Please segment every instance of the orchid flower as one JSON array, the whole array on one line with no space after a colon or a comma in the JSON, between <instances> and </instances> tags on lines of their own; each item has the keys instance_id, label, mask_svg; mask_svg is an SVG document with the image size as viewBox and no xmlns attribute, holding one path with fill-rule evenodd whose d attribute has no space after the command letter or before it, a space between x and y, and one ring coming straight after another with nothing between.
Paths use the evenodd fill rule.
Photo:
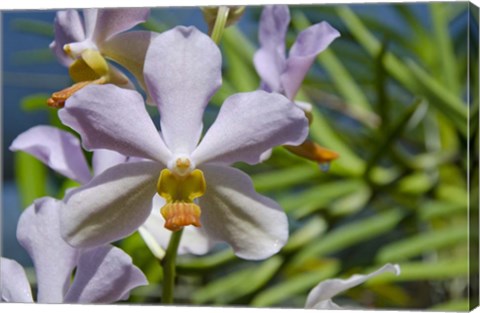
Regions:
<instances>
[{"instance_id":1,"label":"orchid flower","mask_svg":"<svg viewBox=\"0 0 480 313\"><path fill-rule=\"evenodd\" d=\"M60 236L60 214L61 202L52 198L46 197L38 199L21 214L17 230L17 238L20 244L25 248L32 259L35 267L38 286L37 301L41 303L110 303L128 298L131 290L136 287L148 284L145 276L137 267L133 265L130 256L118 248L108 245L86 249L78 249L70 246ZM17 262L6 258L0 258L1 281L0 300L8 302L33 302L31 290L24 270ZM75 277L71 283L71 275L75 268Z\"/></svg>"},{"instance_id":2,"label":"orchid flower","mask_svg":"<svg viewBox=\"0 0 480 313\"><path fill-rule=\"evenodd\" d=\"M279 205L272 200L256 193L250 178L230 164L241 161L251 164L259 163L262 152L277 145L298 144L304 141L308 131L308 122L304 113L283 96L262 91L236 94L225 100L215 121L199 142L202 132L202 117L209 100L221 85L221 52L210 38L193 27L180 26L159 35L152 42L147 52L144 69L146 85L160 112L161 134L156 128L145 108L143 99L137 92L119 88L113 85L88 86L73 95L59 112L62 122L79 133L85 149L110 149L125 155L143 158L149 161L120 164L110 168L67 196L62 214L62 231L65 239L74 246L85 247L112 242L128 235L141 226L150 214L153 194L157 193L167 202L160 210L166 221L165 227L174 232L187 225L201 226L212 240L226 242L232 246L237 256L247 259L267 258L278 251L288 239L288 224L286 215Z\"/></svg>"},{"instance_id":3,"label":"orchid flower","mask_svg":"<svg viewBox=\"0 0 480 313\"><path fill-rule=\"evenodd\" d=\"M347 279L332 279L326 280L320 283L309 292L305 306L306 309L345 309L334 303L331 299L338 294L359 285L372 278L387 272L394 273L396 276L400 275L400 269L399 265L387 264L383 266L383 267L372 273L364 275L354 275Z\"/></svg>"},{"instance_id":4,"label":"orchid flower","mask_svg":"<svg viewBox=\"0 0 480 313\"><path fill-rule=\"evenodd\" d=\"M93 151L92 162L93 177L90 171L89 167L81 148L80 141L71 133L51 126L41 125L31 128L17 136L10 146L11 151L22 151L30 154L60 174L81 184L86 184L94 177L109 168L122 163L135 161L114 151L101 149ZM171 232L163 227L164 221L163 217L157 209L164 205L164 201L160 196L154 195L152 210L149 217L139 229L140 234L154 255L158 258L163 258ZM202 229L198 229L192 226L187 226L181 240L178 253L183 254L189 253L196 254L205 254L212 248L213 242L207 238Z\"/></svg>"},{"instance_id":5,"label":"orchid flower","mask_svg":"<svg viewBox=\"0 0 480 313\"><path fill-rule=\"evenodd\" d=\"M99 84L112 83L124 88L134 89L134 85L117 67L107 62L105 58L115 61L130 71L143 86L143 64L147 48L154 33L146 31L123 32L147 20L150 10L146 8L128 9L121 8L117 9L83 9L83 21L78 12L74 10L58 11L55 20L55 39L50 45L59 62L69 68L70 76L76 83L72 86L53 94L48 101L49 106L62 107L66 99L78 90L89 84Z\"/></svg>"},{"instance_id":6,"label":"orchid flower","mask_svg":"<svg viewBox=\"0 0 480 313\"><path fill-rule=\"evenodd\" d=\"M279 93L284 95L293 102L304 78L314 61L317 55L327 48L335 39L340 36L339 32L326 22L322 22L311 26L300 33L290 50L287 58L286 53L285 40L290 19L289 7L285 5L277 5L273 6L265 6L262 12L259 27L259 39L260 47L254 56L254 65L262 81L261 88L269 92ZM337 153L322 147L307 139L302 145L285 147L290 151L300 156L317 162L321 164L330 162L338 157ZM311 104L295 100L295 104L305 111L311 122ZM264 155L265 159L269 157L268 151Z\"/></svg>"}]
</instances>

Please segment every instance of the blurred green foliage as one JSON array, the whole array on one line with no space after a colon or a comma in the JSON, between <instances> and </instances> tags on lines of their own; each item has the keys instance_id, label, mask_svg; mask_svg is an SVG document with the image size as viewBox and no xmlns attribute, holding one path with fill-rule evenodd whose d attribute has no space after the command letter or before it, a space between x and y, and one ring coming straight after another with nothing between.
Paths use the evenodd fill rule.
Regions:
<instances>
[{"instance_id":1,"label":"blurred green foliage","mask_svg":"<svg viewBox=\"0 0 480 313\"><path fill-rule=\"evenodd\" d=\"M363 307L446 310L468 310L474 303L468 301L469 275L468 258L468 209L478 210L478 206L469 207L467 176L478 181L478 117L478 14L471 13L472 4L461 3L388 4L383 8L398 21L393 25L357 5L339 5L291 6L292 23L288 34L289 46L300 31L325 19L343 34L320 56L303 85L298 99L312 103L314 107L310 138L340 154L327 173L320 171L317 165L299 158L278 147L268 161L255 167L237 165L251 175L258 191L274 198L284 207L290 218L291 239L278 255L260 262L245 261L234 256L230 249L220 249L206 256L179 256L176 302L207 305L303 307L308 291L322 280L372 271L387 262L401 264L401 276L385 275L347 292L337 302L347 298ZM221 45L224 58L224 83L211 102L218 107L232 93L257 89L260 81L253 66L253 57L257 44L256 38L248 36L236 25L225 30ZM139 235L135 234L119 243L147 275L151 285L134 290L131 302L159 302L162 275L160 262L150 252ZM47 171L38 162L23 154L16 154L16 176L24 207L37 197L47 194ZM20 30L47 36L53 35L51 25L28 20L18 20L14 25ZM26 111L44 109L45 94L27 95L21 105ZM161 21L158 8L144 27L149 30L162 31L171 27ZM256 26L261 8L247 8L252 23ZM35 62L48 62L52 57L38 49ZM478 201L478 183L469 196ZM54 111L50 117L53 124L60 126ZM477 37L467 38L469 26ZM469 130L467 122L469 115L473 118ZM467 161L468 145L473 153ZM469 213L478 218L478 212Z\"/></svg>"}]
</instances>

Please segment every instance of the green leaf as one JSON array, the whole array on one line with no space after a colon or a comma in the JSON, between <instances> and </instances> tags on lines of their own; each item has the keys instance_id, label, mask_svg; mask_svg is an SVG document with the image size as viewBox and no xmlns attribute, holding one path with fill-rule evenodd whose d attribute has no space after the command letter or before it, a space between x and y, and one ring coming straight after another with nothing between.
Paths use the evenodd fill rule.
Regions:
<instances>
[{"instance_id":1,"label":"green leaf","mask_svg":"<svg viewBox=\"0 0 480 313\"><path fill-rule=\"evenodd\" d=\"M45 165L32 156L24 152L18 151L14 153L15 178L21 199L22 208L26 208L28 206L36 199L47 195L47 191L46 187L47 181L47 170Z\"/></svg>"},{"instance_id":2,"label":"green leaf","mask_svg":"<svg viewBox=\"0 0 480 313\"><path fill-rule=\"evenodd\" d=\"M340 270L339 262L335 261L325 262L321 267L314 271L310 271L299 274L289 278L265 290L257 295L251 302L251 306L256 307L268 307L282 302L298 294L305 293L307 292L323 280L333 277Z\"/></svg>"},{"instance_id":3,"label":"green leaf","mask_svg":"<svg viewBox=\"0 0 480 313\"><path fill-rule=\"evenodd\" d=\"M407 89L413 93L424 96L429 97L430 103L435 106L456 124L457 128L465 135L465 128L467 112L467 107L462 100L457 97L438 81L410 59L402 61L390 52L385 54L384 65L387 72ZM336 9L339 16L353 35L366 51L373 57L377 56L381 50L381 43L365 26L359 17L347 6L338 6Z\"/></svg>"},{"instance_id":4,"label":"green leaf","mask_svg":"<svg viewBox=\"0 0 480 313\"><path fill-rule=\"evenodd\" d=\"M470 307L469 299L452 299L454 300L449 300L449 301L434 305L428 310L435 311L439 311L444 312L448 311L461 312L467 312L473 309L474 308Z\"/></svg>"},{"instance_id":5,"label":"green leaf","mask_svg":"<svg viewBox=\"0 0 480 313\"><path fill-rule=\"evenodd\" d=\"M396 189L401 193L411 195L421 195L426 192L432 188L435 182L435 178L425 172L417 172L403 178L399 181Z\"/></svg>"},{"instance_id":6,"label":"green leaf","mask_svg":"<svg viewBox=\"0 0 480 313\"><path fill-rule=\"evenodd\" d=\"M326 221L324 219L317 216L314 216L308 220L308 222L291 235L289 237L287 244L282 248L282 252L290 253L302 247L311 241L317 238L326 231L327 227Z\"/></svg>"},{"instance_id":7,"label":"green leaf","mask_svg":"<svg viewBox=\"0 0 480 313\"><path fill-rule=\"evenodd\" d=\"M231 274L225 276L217 279L211 282L202 288L193 293L193 302L200 304L211 302L218 304L228 304L234 300L250 294L254 292L266 284L270 280L280 267L284 259L278 255L276 255L258 265L255 265L245 269L236 271Z\"/></svg>"},{"instance_id":8,"label":"green leaf","mask_svg":"<svg viewBox=\"0 0 480 313\"><path fill-rule=\"evenodd\" d=\"M430 200L420 205L418 216L420 220L424 221L431 220L435 218L446 217L452 215L461 214L466 216L467 212L467 206L462 204L445 202L443 201L436 201Z\"/></svg>"},{"instance_id":9,"label":"green leaf","mask_svg":"<svg viewBox=\"0 0 480 313\"><path fill-rule=\"evenodd\" d=\"M223 34L222 45L225 55L227 66L226 74L224 76L236 92L249 91L253 91L257 89L260 81L253 64L253 56L255 51L255 47L245 35L234 25L227 28Z\"/></svg>"},{"instance_id":10,"label":"green leaf","mask_svg":"<svg viewBox=\"0 0 480 313\"><path fill-rule=\"evenodd\" d=\"M462 243L467 243L468 237L468 233L466 225L462 225L459 227L434 230L417 234L402 240L397 241L383 247L379 252L376 259L378 263L396 262L408 259L425 253L434 251L443 248Z\"/></svg>"},{"instance_id":11,"label":"green leaf","mask_svg":"<svg viewBox=\"0 0 480 313\"><path fill-rule=\"evenodd\" d=\"M226 249L219 252L206 256L190 258L183 256L177 256L177 272L181 274L194 274L203 273L207 271L213 270L221 266L233 261L238 260L231 249Z\"/></svg>"},{"instance_id":12,"label":"green leaf","mask_svg":"<svg viewBox=\"0 0 480 313\"><path fill-rule=\"evenodd\" d=\"M50 108L46 104L50 95L44 93L40 93L38 94L34 94L27 96L23 97L20 102L20 103L22 110L27 111L45 110Z\"/></svg>"},{"instance_id":13,"label":"green leaf","mask_svg":"<svg viewBox=\"0 0 480 313\"><path fill-rule=\"evenodd\" d=\"M454 53L454 48L449 30L449 22L448 15L449 5L434 2L429 4L429 8L431 13L435 44L438 58L437 65L439 65L441 72L439 76L442 80L444 86L451 90L454 95L460 95L460 90L459 79L457 71L457 64Z\"/></svg>"},{"instance_id":14,"label":"green leaf","mask_svg":"<svg viewBox=\"0 0 480 313\"><path fill-rule=\"evenodd\" d=\"M11 28L15 30L15 31L31 33L34 34L44 36L51 38L54 36L53 25L52 23L40 21L30 19L16 18L11 23Z\"/></svg>"},{"instance_id":15,"label":"green leaf","mask_svg":"<svg viewBox=\"0 0 480 313\"><path fill-rule=\"evenodd\" d=\"M329 232L317 241L310 244L303 249L293 258L289 267L299 267L309 259L327 255L331 253L336 252L356 244L375 237L392 230L403 217L404 213L397 209L393 209L386 212L377 214L371 217L349 223Z\"/></svg>"},{"instance_id":16,"label":"green leaf","mask_svg":"<svg viewBox=\"0 0 480 313\"><path fill-rule=\"evenodd\" d=\"M365 184L363 181L356 179L345 179L338 181L324 183L320 185L314 186L302 192L289 194L278 199L278 201L287 213L291 213L295 218L299 219L312 213L318 209L326 207L331 202L341 196L353 192Z\"/></svg>"},{"instance_id":17,"label":"green leaf","mask_svg":"<svg viewBox=\"0 0 480 313\"><path fill-rule=\"evenodd\" d=\"M260 192L268 191L273 190L277 190L297 184L303 182L320 174L320 172L316 164L310 163L304 165L287 167L264 173L256 174L252 175L252 179L254 183L255 189Z\"/></svg>"},{"instance_id":18,"label":"green leaf","mask_svg":"<svg viewBox=\"0 0 480 313\"><path fill-rule=\"evenodd\" d=\"M25 51L17 51L12 57L12 63L24 66L29 65L45 63L49 63L55 61L54 53L48 48L41 48L39 49L33 49Z\"/></svg>"},{"instance_id":19,"label":"green leaf","mask_svg":"<svg viewBox=\"0 0 480 313\"><path fill-rule=\"evenodd\" d=\"M464 258L444 260L433 262L426 262L422 261L405 263L400 263L401 273L399 276L391 275L378 276L371 279L365 283L367 286L371 285L384 284L388 282L401 281L411 281L434 280L443 280L458 277L465 277L469 274L468 259L466 256ZM371 271L373 271L377 268L372 268Z\"/></svg>"},{"instance_id":20,"label":"green leaf","mask_svg":"<svg viewBox=\"0 0 480 313\"><path fill-rule=\"evenodd\" d=\"M355 110L371 112L371 105L366 96L348 71L341 62L335 55L331 49L327 49L318 55L317 60L327 71L335 86L347 103L351 103ZM296 11L292 19L293 26L299 32L309 27L311 24L302 12Z\"/></svg>"}]
</instances>

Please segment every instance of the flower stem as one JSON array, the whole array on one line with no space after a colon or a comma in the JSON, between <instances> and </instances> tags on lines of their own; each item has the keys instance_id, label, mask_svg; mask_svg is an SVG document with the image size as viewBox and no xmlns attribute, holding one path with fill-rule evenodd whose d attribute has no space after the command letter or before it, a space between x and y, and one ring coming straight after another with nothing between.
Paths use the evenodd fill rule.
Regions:
<instances>
[{"instance_id":1,"label":"flower stem","mask_svg":"<svg viewBox=\"0 0 480 313\"><path fill-rule=\"evenodd\" d=\"M169 304L173 303L174 297L174 290L176 270L176 259L178 247L180 242L183 231L183 229L178 231L172 232L166 253L164 258L162 261L162 266L164 275L163 280L162 303Z\"/></svg>"},{"instance_id":2,"label":"flower stem","mask_svg":"<svg viewBox=\"0 0 480 313\"><path fill-rule=\"evenodd\" d=\"M223 34L228 17L230 9L226 6L220 6L217 11L217 15L211 36L212 40L218 45L220 41Z\"/></svg>"}]
</instances>

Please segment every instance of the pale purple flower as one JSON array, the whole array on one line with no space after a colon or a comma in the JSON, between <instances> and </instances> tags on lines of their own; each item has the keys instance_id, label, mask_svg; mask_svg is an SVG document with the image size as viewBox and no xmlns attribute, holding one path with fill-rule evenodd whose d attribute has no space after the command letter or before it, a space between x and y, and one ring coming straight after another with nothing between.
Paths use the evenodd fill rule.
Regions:
<instances>
[{"instance_id":1,"label":"pale purple flower","mask_svg":"<svg viewBox=\"0 0 480 313\"><path fill-rule=\"evenodd\" d=\"M386 264L381 268L374 272L364 275L354 275L347 279L329 279L320 283L310 291L304 308L311 309L346 309L335 304L332 300L332 298L342 292L359 285L374 277L378 276L384 273L389 272L393 273L398 276L400 273L400 267L395 264Z\"/></svg>"},{"instance_id":2,"label":"pale purple flower","mask_svg":"<svg viewBox=\"0 0 480 313\"><path fill-rule=\"evenodd\" d=\"M123 66L133 74L142 86L144 86L143 75L143 67L146 50L155 33L147 31L138 31L124 32L138 24L146 21L151 10L147 8L119 8L115 9L83 9L83 19L77 10L58 11L55 20L55 39L49 46L55 54L60 63L69 68L69 72L73 80L77 83L71 87L53 94L48 105L61 107L66 99L73 93L87 84L93 83L97 84L112 83L124 88L134 89L134 86L127 76L122 73L117 67L105 60L110 59Z\"/></svg>"},{"instance_id":3,"label":"pale purple flower","mask_svg":"<svg viewBox=\"0 0 480 313\"><path fill-rule=\"evenodd\" d=\"M92 161L93 177L81 148L80 141L72 134L52 126L38 125L20 134L11 144L10 151L22 151L30 154L60 174L82 184L86 184L94 177L109 168L122 163L136 161L114 151L102 149L98 149L93 152ZM163 249L166 249L171 232L163 227L165 221L159 210L166 202L160 196L154 195L152 211L149 217L139 229L140 234L156 257L162 258L164 253ZM181 240L178 253L183 254L189 253L198 254L206 254L214 244L202 230L188 225Z\"/></svg>"},{"instance_id":4,"label":"pale purple flower","mask_svg":"<svg viewBox=\"0 0 480 313\"><path fill-rule=\"evenodd\" d=\"M306 74L312 65L317 55L327 48L334 39L340 36L339 32L326 22L322 22L311 26L301 32L290 49L288 57L286 55L285 39L290 21L290 13L287 5L277 5L273 6L265 6L262 12L259 27L259 35L260 49L254 54L254 64L256 69L262 80L262 86L264 90L283 94L293 101ZM310 105L300 102L296 104L301 106Z\"/></svg>"},{"instance_id":5,"label":"pale purple flower","mask_svg":"<svg viewBox=\"0 0 480 313\"><path fill-rule=\"evenodd\" d=\"M145 80L149 91L160 112L161 134L155 127L145 108L144 101L138 93L111 85L89 86L74 95L59 112L61 120L81 135L85 149L110 149L125 155L143 158L149 161L121 164L110 168L82 187L71 192L65 199L66 205L62 213L62 231L67 241L75 246L91 246L114 241L131 234L150 216L153 195L158 191L167 201L167 223L179 227L199 223L212 240L225 241L232 246L237 256L248 259L259 259L268 257L277 252L288 240L288 225L286 215L277 203L255 192L251 180L247 175L230 165L235 162L258 163L261 153L274 146L285 144L300 144L308 133L308 123L304 113L283 96L259 91L237 94L228 98L222 106L216 120L200 141L202 133L202 117L209 100L221 85L221 53L213 41L194 27L176 27L153 40L147 53L144 70Z\"/></svg>"},{"instance_id":6,"label":"pale purple flower","mask_svg":"<svg viewBox=\"0 0 480 313\"><path fill-rule=\"evenodd\" d=\"M38 289L37 302L44 303L110 303L128 298L131 290L136 287L148 284L145 276L132 262L131 258L123 251L111 245L82 249L73 248L64 241L60 235L60 216L61 202L52 198L47 197L38 199L21 214L17 229L17 238L19 242L26 250L32 259L35 269ZM0 299L6 302L33 302L30 286L23 268L16 261L0 258L1 282ZM75 275L72 282L70 278L75 268Z\"/></svg>"}]
</instances>

